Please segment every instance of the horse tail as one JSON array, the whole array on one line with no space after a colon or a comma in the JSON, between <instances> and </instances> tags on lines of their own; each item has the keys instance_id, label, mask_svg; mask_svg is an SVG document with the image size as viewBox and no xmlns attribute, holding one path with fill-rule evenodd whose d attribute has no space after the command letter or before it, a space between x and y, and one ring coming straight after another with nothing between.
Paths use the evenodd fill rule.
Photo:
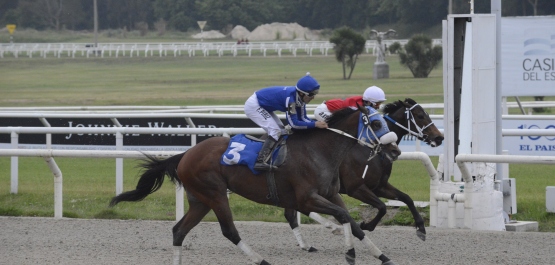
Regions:
<instances>
[{"instance_id":1,"label":"horse tail","mask_svg":"<svg viewBox=\"0 0 555 265\"><path fill-rule=\"evenodd\" d=\"M112 207L122 201L141 201L150 194L160 189L164 181L166 174L175 185L183 185L177 175L177 167L185 152L182 153L166 159L158 159L152 156L144 154L146 157L139 166L143 169L141 176L135 190L125 192L113 197L108 206Z\"/></svg>"}]
</instances>

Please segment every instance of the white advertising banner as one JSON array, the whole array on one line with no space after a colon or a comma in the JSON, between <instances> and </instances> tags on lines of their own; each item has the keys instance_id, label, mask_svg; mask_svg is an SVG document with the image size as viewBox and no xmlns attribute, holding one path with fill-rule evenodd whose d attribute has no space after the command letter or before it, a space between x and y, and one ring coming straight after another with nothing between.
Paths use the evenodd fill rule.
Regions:
<instances>
[{"instance_id":1,"label":"white advertising banner","mask_svg":"<svg viewBox=\"0 0 555 265\"><path fill-rule=\"evenodd\" d=\"M555 96L555 16L537 16L535 17L503 17L501 20L501 64L502 92L503 96Z\"/></svg>"},{"instance_id":2,"label":"white advertising banner","mask_svg":"<svg viewBox=\"0 0 555 265\"><path fill-rule=\"evenodd\" d=\"M551 156L555 156L555 136L513 136L509 137L505 136L503 139L503 149L508 151L510 155L520 155ZM503 129L550 129L555 130L555 120L503 120Z\"/></svg>"}]
</instances>

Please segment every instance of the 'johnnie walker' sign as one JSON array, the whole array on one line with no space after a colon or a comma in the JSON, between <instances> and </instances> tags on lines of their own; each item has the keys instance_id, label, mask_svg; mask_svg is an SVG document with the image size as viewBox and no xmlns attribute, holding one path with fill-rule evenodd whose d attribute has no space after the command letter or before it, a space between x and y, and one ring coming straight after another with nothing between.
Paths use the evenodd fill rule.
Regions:
<instances>
[{"instance_id":1,"label":"'johnnie walker' sign","mask_svg":"<svg viewBox=\"0 0 555 265\"><path fill-rule=\"evenodd\" d=\"M190 135L184 134L124 134L123 141L124 146L191 146L191 139ZM52 145L106 145L115 146L116 138L114 134L52 134ZM183 118L118 118L118 120L123 127L166 128L191 128ZM80 127L115 127L112 121L108 118L50 118L48 121L52 127L65 127L69 128ZM197 128L240 128L247 127L254 128L258 126L248 119L225 119L191 118ZM0 118L0 126L4 127L9 126L15 127L19 126L26 127L45 127L37 118ZM19 137L19 144L45 144L46 139L44 134L21 134ZM0 134L0 143L10 143L10 134ZM199 142L215 135L207 135L199 134L196 141Z\"/></svg>"}]
</instances>

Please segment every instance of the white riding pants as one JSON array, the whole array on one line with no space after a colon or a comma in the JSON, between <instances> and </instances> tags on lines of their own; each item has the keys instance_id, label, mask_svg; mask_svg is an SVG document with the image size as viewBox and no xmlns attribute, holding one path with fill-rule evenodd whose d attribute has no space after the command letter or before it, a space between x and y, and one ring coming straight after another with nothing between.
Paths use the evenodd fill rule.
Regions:
<instances>
[{"instance_id":1,"label":"white riding pants","mask_svg":"<svg viewBox=\"0 0 555 265\"><path fill-rule=\"evenodd\" d=\"M256 94L251 95L245 103L244 108L245 113L247 116L249 118L259 126L265 130L268 135L269 135L277 141L281 135L283 130L285 130L282 122L275 113L269 112L263 108L259 105L258 100Z\"/></svg>"}]
</instances>

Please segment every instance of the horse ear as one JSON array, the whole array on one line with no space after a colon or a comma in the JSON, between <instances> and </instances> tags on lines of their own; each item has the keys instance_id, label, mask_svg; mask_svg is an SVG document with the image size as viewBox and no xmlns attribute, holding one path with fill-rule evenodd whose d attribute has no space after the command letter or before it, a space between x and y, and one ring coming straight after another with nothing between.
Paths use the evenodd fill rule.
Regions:
<instances>
[{"instance_id":1,"label":"horse ear","mask_svg":"<svg viewBox=\"0 0 555 265\"><path fill-rule=\"evenodd\" d=\"M369 111L366 107L362 106L360 106L358 102L356 104L358 109L363 113L367 115L369 115Z\"/></svg>"}]
</instances>

